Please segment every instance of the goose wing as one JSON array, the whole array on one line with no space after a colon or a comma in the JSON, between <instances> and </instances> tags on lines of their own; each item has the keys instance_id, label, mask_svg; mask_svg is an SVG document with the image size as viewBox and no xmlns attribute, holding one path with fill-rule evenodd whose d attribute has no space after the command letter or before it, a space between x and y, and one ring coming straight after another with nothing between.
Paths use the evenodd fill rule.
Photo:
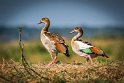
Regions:
<instances>
[{"instance_id":1,"label":"goose wing","mask_svg":"<svg viewBox=\"0 0 124 83\"><path fill-rule=\"evenodd\" d=\"M77 46L78 44L79 49L84 49L88 48L93 47L92 45L88 45L88 44L81 41L76 41L74 42Z\"/></svg>"},{"instance_id":2,"label":"goose wing","mask_svg":"<svg viewBox=\"0 0 124 83\"><path fill-rule=\"evenodd\" d=\"M81 41L76 41L73 43L76 43L74 44L78 46L76 46L77 48L78 50L87 54L93 54L93 52L89 49L94 46L90 45L88 44L90 43L85 43Z\"/></svg>"},{"instance_id":3,"label":"goose wing","mask_svg":"<svg viewBox=\"0 0 124 83\"><path fill-rule=\"evenodd\" d=\"M59 35L57 34L55 34L48 32L47 31L46 35L49 39L55 42L60 43L65 43L64 39Z\"/></svg>"},{"instance_id":4,"label":"goose wing","mask_svg":"<svg viewBox=\"0 0 124 83\"><path fill-rule=\"evenodd\" d=\"M88 48L94 53L98 55L101 54L103 54L103 51L102 50L91 43L86 41L83 42L83 43L93 46L93 47Z\"/></svg>"},{"instance_id":5,"label":"goose wing","mask_svg":"<svg viewBox=\"0 0 124 83\"><path fill-rule=\"evenodd\" d=\"M79 46L79 50L85 53L90 54L100 55L104 57L109 58L103 51L103 50L97 47L91 43L89 42L75 41L75 43Z\"/></svg>"},{"instance_id":6,"label":"goose wing","mask_svg":"<svg viewBox=\"0 0 124 83\"><path fill-rule=\"evenodd\" d=\"M95 46L94 46L89 49L95 54L99 55L103 55L104 53L101 49Z\"/></svg>"},{"instance_id":7,"label":"goose wing","mask_svg":"<svg viewBox=\"0 0 124 83\"><path fill-rule=\"evenodd\" d=\"M51 33L49 32L47 32L46 35L53 43L53 44L58 52L62 53L69 57L70 56L68 50L68 46L66 45L64 40L60 35Z\"/></svg>"}]
</instances>

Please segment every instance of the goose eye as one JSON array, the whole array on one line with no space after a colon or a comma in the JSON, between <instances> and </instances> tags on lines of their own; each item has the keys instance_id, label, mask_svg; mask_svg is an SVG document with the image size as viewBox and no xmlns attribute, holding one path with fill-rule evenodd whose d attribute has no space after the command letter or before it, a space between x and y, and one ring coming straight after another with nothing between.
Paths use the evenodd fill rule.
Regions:
<instances>
[{"instance_id":1,"label":"goose eye","mask_svg":"<svg viewBox=\"0 0 124 83\"><path fill-rule=\"evenodd\" d=\"M42 18L42 20L45 20L45 18Z\"/></svg>"},{"instance_id":2,"label":"goose eye","mask_svg":"<svg viewBox=\"0 0 124 83\"><path fill-rule=\"evenodd\" d=\"M77 27L74 29L77 30L79 28Z\"/></svg>"}]
</instances>

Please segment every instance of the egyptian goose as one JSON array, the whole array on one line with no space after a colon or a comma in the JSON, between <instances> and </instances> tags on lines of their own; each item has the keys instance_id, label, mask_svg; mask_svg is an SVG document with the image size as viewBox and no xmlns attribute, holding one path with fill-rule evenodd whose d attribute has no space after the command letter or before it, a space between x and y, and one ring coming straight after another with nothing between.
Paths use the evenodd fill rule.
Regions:
<instances>
[{"instance_id":1,"label":"egyptian goose","mask_svg":"<svg viewBox=\"0 0 124 83\"><path fill-rule=\"evenodd\" d=\"M51 33L48 31L50 24L50 20L49 19L44 17L45 18L42 18L38 24L44 23L45 25L45 26L41 31L41 36L40 34L41 37L40 38L43 45L48 51L49 52L51 56L51 60L49 64L47 65L49 66L54 63L57 58L58 53L62 53L66 55L67 57L71 56L69 54L68 47L65 43L64 39L60 36L61 35ZM54 55L53 57L53 53L56 53L55 57Z\"/></svg>"},{"instance_id":2,"label":"egyptian goose","mask_svg":"<svg viewBox=\"0 0 124 83\"><path fill-rule=\"evenodd\" d=\"M90 43L88 42L82 42L84 41L80 40L81 36L82 38L83 32L82 28L79 27L75 27L77 28L73 28L75 29L70 32L71 33L77 32L76 33L78 34L72 38L71 42L71 46L73 51L80 56L84 57L88 60L86 61L90 60L91 62L92 63L93 63L92 58L94 58L98 56L102 56L108 58L108 56L99 48L98 48Z\"/></svg>"}]
</instances>

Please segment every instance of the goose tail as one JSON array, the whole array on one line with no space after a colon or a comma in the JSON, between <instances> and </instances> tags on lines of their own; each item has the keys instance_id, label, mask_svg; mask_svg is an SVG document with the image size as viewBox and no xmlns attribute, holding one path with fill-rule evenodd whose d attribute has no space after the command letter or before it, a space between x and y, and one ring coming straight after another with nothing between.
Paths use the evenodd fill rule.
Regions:
<instances>
[{"instance_id":1,"label":"goose tail","mask_svg":"<svg viewBox=\"0 0 124 83\"><path fill-rule=\"evenodd\" d=\"M104 53L103 52L102 56L108 58L110 58Z\"/></svg>"}]
</instances>

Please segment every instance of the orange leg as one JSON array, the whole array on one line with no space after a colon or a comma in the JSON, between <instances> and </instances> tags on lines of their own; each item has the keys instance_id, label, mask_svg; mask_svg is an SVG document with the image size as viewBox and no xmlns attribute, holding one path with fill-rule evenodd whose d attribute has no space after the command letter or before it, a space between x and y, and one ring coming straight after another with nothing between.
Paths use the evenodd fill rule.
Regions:
<instances>
[{"instance_id":1,"label":"orange leg","mask_svg":"<svg viewBox=\"0 0 124 83\"><path fill-rule=\"evenodd\" d=\"M53 59L53 63L51 64L55 63L55 62L57 58L58 52L56 50L56 55Z\"/></svg>"},{"instance_id":2,"label":"orange leg","mask_svg":"<svg viewBox=\"0 0 124 83\"><path fill-rule=\"evenodd\" d=\"M47 66L48 66L48 67L54 63L55 63L55 62L57 58L58 52L57 52L55 57L53 57L52 52L50 52L51 58L51 60Z\"/></svg>"},{"instance_id":3,"label":"orange leg","mask_svg":"<svg viewBox=\"0 0 124 83\"><path fill-rule=\"evenodd\" d=\"M87 61L90 60L92 65L93 63L93 61L90 55L86 55L83 57L88 58Z\"/></svg>"},{"instance_id":4,"label":"orange leg","mask_svg":"<svg viewBox=\"0 0 124 83\"><path fill-rule=\"evenodd\" d=\"M54 58L53 57L52 52L49 52L51 57L51 60L47 66L49 67L51 65Z\"/></svg>"},{"instance_id":5,"label":"orange leg","mask_svg":"<svg viewBox=\"0 0 124 83\"><path fill-rule=\"evenodd\" d=\"M54 63L56 61L57 57L56 56L52 59L51 59L50 63L47 65L48 67Z\"/></svg>"},{"instance_id":6,"label":"orange leg","mask_svg":"<svg viewBox=\"0 0 124 83\"><path fill-rule=\"evenodd\" d=\"M55 63L55 62L57 58L57 57L56 55L52 61L52 64Z\"/></svg>"},{"instance_id":7,"label":"orange leg","mask_svg":"<svg viewBox=\"0 0 124 83\"><path fill-rule=\"evenodd\" d=\"M92 59L90 55L88 55L88 57L91 62L92 65L93 63Z\"/></svg>"}]
</instances>

